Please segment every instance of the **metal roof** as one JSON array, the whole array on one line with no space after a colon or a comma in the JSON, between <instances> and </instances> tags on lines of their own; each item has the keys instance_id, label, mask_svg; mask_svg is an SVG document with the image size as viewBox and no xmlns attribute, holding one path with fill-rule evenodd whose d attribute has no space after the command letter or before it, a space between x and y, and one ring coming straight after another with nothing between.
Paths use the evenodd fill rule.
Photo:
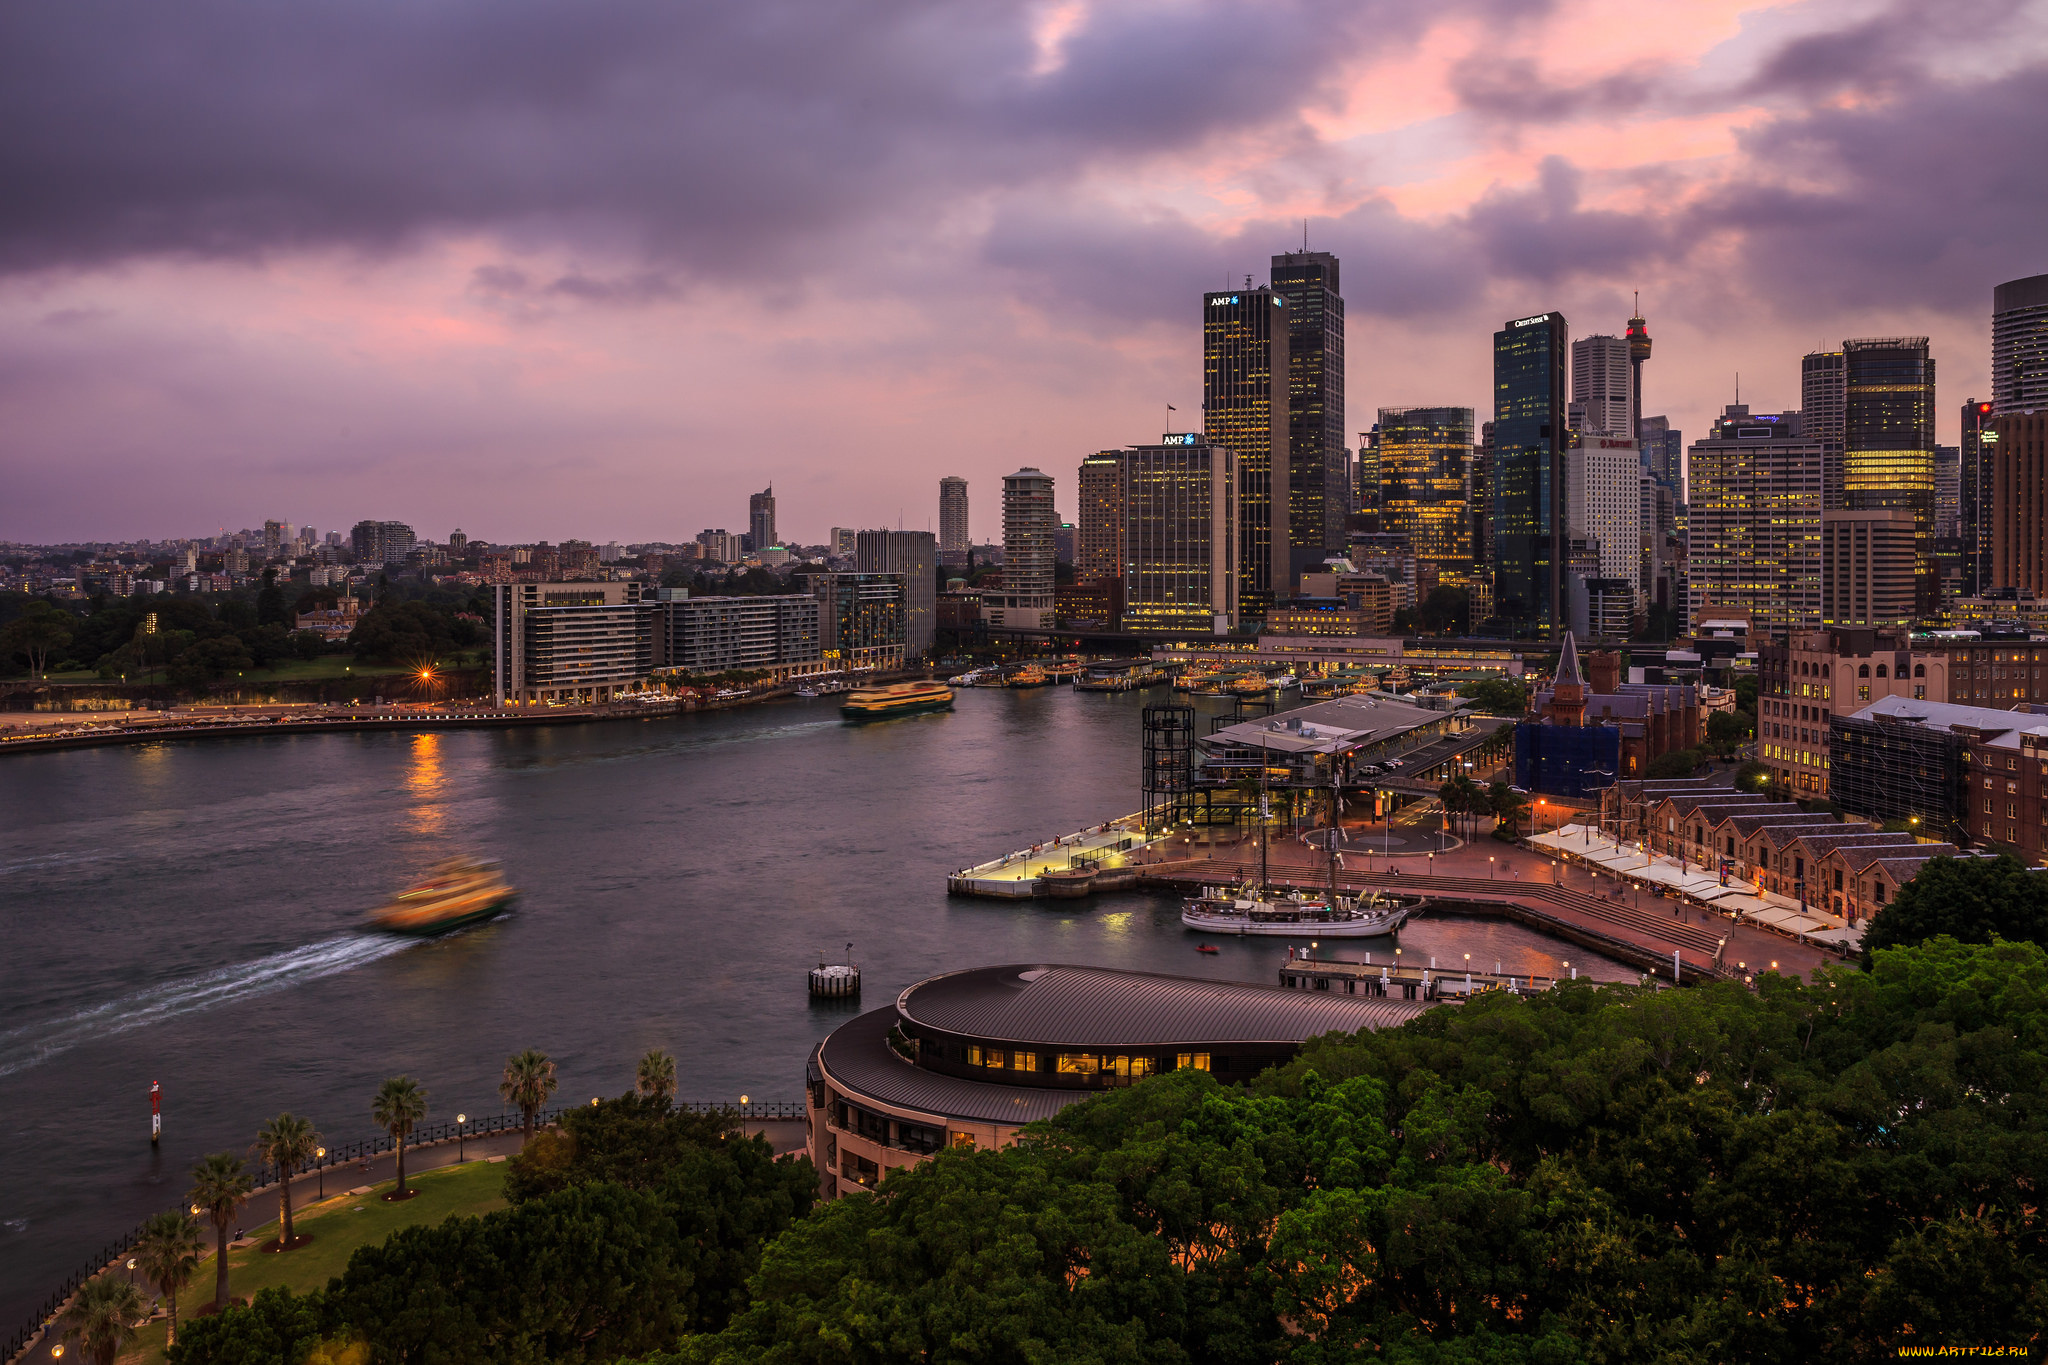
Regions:
<instances>
[{"instance_id":1,"label":"metal roof","mask_svg":"<svg viewBox=\"0 0 2048 1365\"><path fill-rule=\"evenodd\" d=\"M1347 696L1287 711L1283 716L1258 718L1224 727L1203 738L1204 747L1219 744L1268 749L1274 753L1337 752L1363 743L1384 741L1448 718L1454 711L1437 711L1401 702L1356 696ZM1306 727L1310 733L1305 735L1294 726Z\"/></svg>"},{"instance_id":2,"label":"metal roof","mask_svg":"<svg viewBox=\"0 0 2048 1365\"><path fill-rule=\"evenodd\" d=\"M1399 999L1336 994L1095 967L1026 964L973 969L932 978L907 988L898 998L897 1010L910 1021L966 1037L1046 1046L1117 1047L1247 1043L1298 1044L1323 1033L1399 1026L1431 1006Z\"/></svg>"},{"instance_id":3,"label":"metal roof","mask_svg":"<svg viewBox=\"0 0 2048 1365\"><path fill-rule=\"evenodd\" d=\"M1022 1123L1050 1117L1066 1106L1101 1092L1087 1089L1053 1089L977 1081L921 1069L898 1054L886 1040L898 1014L893 1006L866 1012L833 1032L820 1046L818 1056L823 1069L856 1104L864 1098L935 1117L1002 1123Z\"/></svg>"}]
</instances>

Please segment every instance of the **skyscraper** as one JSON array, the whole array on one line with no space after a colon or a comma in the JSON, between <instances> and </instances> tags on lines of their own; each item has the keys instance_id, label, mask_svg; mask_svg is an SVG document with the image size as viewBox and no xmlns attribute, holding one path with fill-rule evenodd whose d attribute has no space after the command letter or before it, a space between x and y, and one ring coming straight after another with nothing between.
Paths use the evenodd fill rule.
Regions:
<instances>
[{"instance_id":1,"label":"skyscraper","mask_svg":"<svg viewBox=\"0 0 2048 1365\"><path fill-rule=\"evenodd\" d=\"M1346 490L1344 305L1339 288L1339 262L1332 253L1303 251L1278 254L1271 258L1272 289L1286 300L1289 326L1288 383L1290 578L1345 547Z\"/></svg>"},{"instance_id":2,"label":"skyscraper","mask_svg":"<svg viewBox=\"0 0 2048 1365\"><path fill-rule=\"evenodd\" d=\"M1961 594L1972 597L1999 585L1993 576L1990 499L1994 489L1993 457L1997 441L1984 439L1992 434L1995 404L1972 399L1962 404L1958 453L1956 533L1961 543Z\"/></svg>"},{"instance_id":3,"label":"skyscraper","mask_svg":"<svg viewBox=\"0 0 2048 1365\"><path fill-rule=\"evenodd\" d=\"M1802 434L1823 444L1825 461L1823 494L1827 509L1840 509L1843 505L1842 449L1845 438L1847 387L1846 357L1842 351L1823 351L1807 354L1802 361Z\"/></svg>"},{"instance_id":4,"label":"skyscraper","mask_svg":"<svg viewBox=\"0 0 2048 1365\"><path fill-rule=\"evenodd\" d=\"M1642 466L1635 440L1625 435L1605 436L1581 433L1566 454L1567 532L1572 539L1591 543L1597 578L1627 583L1636 607L1642 579Z\"/></svg>"},{"instance_id":5,"label":"skyscraper","mask_svg":"<svg viewBox=\"0 0 2048 1365\"><path fill-rule=\"evenodd\" d=\"M1204 432L1210 443L1232 450L1238 456L1240 507L1240 614L1261 619L1276 596L1291 593L1288 522L1290 330L1285 299L1270 289L1249 287L1241 291L1208 293L1204 298Z\"/></svg>"},{"instance_id":6,"label":"skyscraper","mask_svg":"<svg viewBox=\"0 0 2048 1365\"><path fill-rule=\"evenodd\" d=\"M900 574L905 580L904 621L906 657L916 658L932 647L936 623L937 568L935 538L930 531L873 530L856 533L856 570L863 574Z\"/></svg>"},{"instance_id":7,"label":"skyscraper","mask_svg":"<svg viewBox=\"0 0 2048 1365\"><path fill-rule=\"evenodd\" d=\"M1683 440L1681 431L1672 428L1667 416L1658 415L1638 420L1635 429L1644 467L1658 485L1670 491L1674 499L1681 497Z\"/></svg>"},{"instance_id":8,"label":"skyscraper","mask_svg":"<svg viewBox=\"0 0 2048 1365\"><path fill-rule=\"evenodd\" d=\"M1914 521L1911 509L1895 507L1830 511L1823 516L1823 549L1822 620L1826 626L1855 626L1909 629L1914 615Z\"/></svg>"},{"instance_id":9,"label":"skyscraper","mask_svg":"<svg viewBox=\"0 0 2048 1365\"><path fill-rule=\"evenodd\" d=\"M1054 503L1054 480L1036 468L1026 468L1004 478L1002 495L1004 551L1001 588L984 596L984 616L991 627L1014 630L1051 630L1055 621L1055 535L1059 522Z\"/></svg>"},{"instance_id":10,"label":"skyscraper","mask_svg":"<svg viewBox=\"0 0 2048 1365\"><path fill-rule=\"evenodd\" d=\"M1130 447L1116 464L1123 481L1118 502L1124 513L1124 629L1149 633L1180 631L1202 634L1226 635L1234 625L1239 587L1236 454L1194 434L1167 434L1158 445Z\"/></svg>"},{"instance_id":11,"label":"skyscraper","mask_svg":"<svg viewBox=\"0 0 2048 1365\"><path fill-rule=\"evenodd\" d=\"M1124 492L1123 451L1105 450L1086 456L1081 463L1077 484L1079 504L1076 531L1075 578L1083 582L1119 578L1123 572Z\"/></svg>"},{"instance_id":12,"label":"skyscraper","mask_svg":"<svg viewBox=\"0 0 2048 1365\"><path fill-rule=\"evenodd\" d=\"M1777 415L1751 415L1745 405L1731 404L1704 439L1695 442L1688 451L1690 620L1695 624L1710 610L1736 610L1749 615L1751 639L1817 629L1822 619L1823 442L1789 432Z\"/></svg>"},{"instance_id":13,"label":"skyscraper","mask_svg":"<svg viewBox=\"0 0 2048 1365\"><path fill-rule=\"evenodd\" d=\"M1631 349L1629 341L1609 335L1592 335L1572 342L1571 402L1583 413L1578 429L1584 434L1633 439L1635 402L1633 397Z\"/></svg>"},{"instance_id":14,"label":"skyscraper","mask_svg":"<svg viewBox=\"0 0 2048 1365\"><path fill-rule=\"evenodd\" d=\"M1995 287L1993 303L1992 399L1996 415L2048 409L2048 273L2006 282Z\"/></svg>"},{"instance_id":15,"label":"skyscraper","mask_svg":"<svg viewBox=\"0 0 2048 1365\"><path fill-rule=\"evenodd\" d=\"M765 491L749 496L749 533L752 539L752 548L757 552L779 543L776 530L776 504L771 484Z\"/></svg>"},{"instance_id":16,"label":"skyscraper","mask_svg":"<svg viewBox=\"0 0 2048 1365\"><path fill-rule=\"evenodd\" d=\"M1915 513L1915 611L1926 617L1939 608L1939 580L1933 545L1935 361L1929 355L1927 337L1853 339L1844 343L1846 379L1843 450L1843 506L1854 511L1906 506Z\"/></svg>"},{"instance_id":17,"label":"skyscraper","mask_svg":"<svg viewBox=\"0 0 2048 1365\"><path fill-rule=\"evenodd\" d=\"M968 484L964 479L954 476L941 478L939 488L939 534L938 547L942 564L965 563L970 547Z\"/></svg>"},{"instance_id":18,"label":"skyscraper","mask_svg":"<svg viewBox=\"0 0 2048 1365\"><path fill-rule=\"evenodd\" d=\"M1991 545L1990 587L2016 589L2033 593L2036 598L2048 597L2048 406L2033 410L1998 415L1984 438L1991 447L1992 495L1988 500L1986 537Z\"/></svg>"},{"instance_id":19,"label":"skyscraper","mask_svg":"<svg viewBox=\"0 0 2048 1365\"><path fill-rule=\"evenodd\" d=\"M1382 530L1405 536L1410 552L1418 561L1433 566L1438 576L1462 579L1473 567L1472 524L1469 506L1474 413L1469 407L1380 408L1375 429L1380 473Z\"/></svg>"},{"instance_id":20,"label":"skyscraper","mask_svg":"<svg viewBox=\"0 0 2048 1365\"><path fill-rule=\"evenodd\" d=\"M1510 321L1494 335L1494 437L1492 466L1495 563L1495 610L1513 622L1531 624L1540 635L1563 628L1562 569L1564 551L1563 454L1566 447L1566 373L1569 350L1569 325L1562 314L1551 312Z\"/></svg>"}]
</instances>

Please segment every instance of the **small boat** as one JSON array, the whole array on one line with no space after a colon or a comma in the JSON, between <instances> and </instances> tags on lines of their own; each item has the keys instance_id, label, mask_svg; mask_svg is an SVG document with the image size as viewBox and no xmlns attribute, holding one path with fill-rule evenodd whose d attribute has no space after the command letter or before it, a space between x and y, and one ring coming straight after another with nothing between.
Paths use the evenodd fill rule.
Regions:
<instances>
[{"instance_id":1,"label":"small boat","mask_svg":"<svg viewBox=\"0 0 2048 1365\"><path fill-rule=\"evenodd\" d=\"M1221 953L1219 949L1212 945L1204 943L1196 945L1196 951L1200 953L1213 955Z\"/></svg>"},{"instance_id":2,"label":"small boat","mask_svg":"<svg viewBox=\"0 0 2048 1365\"><path fill-rule=\"evenodd\" d=\"M1047 671L1035 665L1026 665L1010 676L1007 681L1007 686L1020 689L1042 687L1052 685L1053 678Z\"/></svg>"},{"instance_id":3,"label":"small boat","mask_svg":"<svg viewBox=\"0 0 2048 1365\"><path fill-rule=\"evenodd\" d=\"M798 698L815 699L822 694L815 688L806 686L797 688L795 694Z\"/></svg>"},{"instance_id":4,"label":"small boat","mask_svg":"<svg viewBox=\"0 0 2048 1365\"><path fill-rule=\"evenodd\" d=\"M858 723L924 712L951 709L955 695L947 684L932 680L890 684L853 691L841 707L841 715L850 722Z\"/></svg>"},{"instance_id":5,"label":"small boat","mask_svg":"<svg viewBox=\"0 0 2048 1365\"><path fill-rule=\"evenodd\" d=\"M489 919L510 905L518 893L504 881L498 863L459 857L441 863L426 881L400 892L370 916L370 928L408 936L426 936L446 932Z\"/></svg>"}]
</instances>

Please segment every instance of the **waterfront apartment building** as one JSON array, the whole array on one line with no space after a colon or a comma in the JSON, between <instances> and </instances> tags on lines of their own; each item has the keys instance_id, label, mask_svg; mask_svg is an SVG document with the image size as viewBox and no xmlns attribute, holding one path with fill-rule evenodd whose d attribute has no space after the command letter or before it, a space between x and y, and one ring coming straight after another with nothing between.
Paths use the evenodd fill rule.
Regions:
<instances>
[{"instance_id":1,"label":"waterfront apartment building","mask_svg":"<svg viewBox=\"0 0 2048 1365\"><path fill-rule=\"evenodd\" d=\"M906 657L907 585L902 574L845 572L807 572L797 575L806 589L819 600L820 647L829 668L852 670L893 669L902 667Z\"/></svg>"},{"instance_id":2,"label":"waterfront apartment building","mask_svg":"<svg viewBox=\"0 0 2048 1365\"><path fill-rule=\"evenodd\" d=\"M2048 399L2038 410L2006 412L1994 418L1985 438L1991 444L1992 492L1988 514L1992 586L2048 599Z\"/></svg>"},{"instance_id":3,"label":"waterfront apartment building","mask_svg":"<svg viewBox=\"0 0 2048 1365\"><path fill-rule=\"evenodd\" d=\"M950 565L964 564L968 558L970 542L968 487L967 480L950 475L939 481L939 535L938 548L941 562Z\"/></svg>"},{"instance_id":4,"label":"waterfront apartment building","mask_svg":"<svg viewBox=\"0 0 2048 1365\"><path fill-rule=\"evenodd\" d=\"M1824 799L1830 791L1830 725L1836 710L1849 711L1890 698L1948 702L1949 664L1947 653L1908 636L1904 630L1861 627L1832 627L1819 631L1795 632L1783 639L1758 644L1758 755L1771 770L1771 790L1802 800Z\"/></svg>"},{"instance_id":5,"label":"waterfront apartment building","mask_svg":"<svg viewBox=\"0 0 2048 1365\"><path fill-rule=\"evenodd\" d=\"M643 597L644 585L636 581L604 582L528 582L492 585L493 676L492 690L494 705L549 703L600 702L643 683L654 669L656 627L654 602Z\"/></svg>"},{"instance_id":6,"label":"waterfront apartment building","mask_svg":"<svg viewBox=\"0 0 2048 1365\"><path fill-rule=\"evenodd\" d=\"M1915 620L1915 526L1913 512L1905 507L1864 510L1837 510L1822 514L1822 620L1825 625L1904 629Z\"/></svg>"},{"instance_id":7,"label":"waterfront apartment building","mask_svg":"<svg viewBox=\"0 0 2048 1365\"><path fill-rule=\"evenodd\" d=\"M1633 371L1630 342L1625 338L1597 333L1571 342L1571 407L1579 418L1573 428L1582 434L1633 438L1635 434L1634 417Z\"/></svg>"},{"instance_id":8,"label":"waterfront apartment building","mask_svg":"<svg viewBox=\"0 0 2048 1365\"><path fill-rule=\"evenodd\" d=\"M1847 366L1845 353L1839 350L1812 352L1802 358L1801 391L1801 434L1822 443L1824 452L1823 496L1828 511L1844 507L1843 482L1843 447L1846 429L1847 393Z\"/></svg>"},{"instance_id":9,"label":"waterfront apartment building","mask_svg":"<svg viewBox=\"0 0 2048 1365\"><path fill-rule=\"evenodd\" d=\"M934 536L930 531L901 531L877 530L858 532L855 549L856 569L860 573L901 575L905 581L904 649L907 658L920 658L931 649L936 631L937 551Z\"/></svg>"},{"instance_id":10,"label":"waterfront apartment building","mask_svg":"<svg viewBox=\"0 0 2048 1365\"><path fill-rule=\"evenodd\" d=\"M1093 452L1081 462L1077 482L1079 504L1074 559L1075 579L1080 582L1096 582L1121 578L1124 543L1124 454L1116 449Z\"/></svg>"},{"instance_id":11,"label":"waterfront apartment building","mask_svg":"<svg viewBox=\"0 0 2048 1365\"><path fill-rule=\"evenodd\" d=\"M1994 288L1992 326L1992 378L1994 411L1999 415L2048 411L2048 273L2002 283Z\"/></svg>"},{"instance_id":12,"label":"waterfront apartment building","mask_svg":"<svg viewBox=\"0 0 2048 1365\"><path fill-rule=\"evenodd\" d=\"M1914 512L1915 613L1929 618L1939 610L1939 577L1934 553L1935 367L1926 336L1857 339L1844 342L1846 381L1843 468L1843 507L1853 510L1904 507Z\"/></svg>"},{"instance_id":13,"label":"waterfront apartment building","mask_svg":"<svg viewBox=\"0 0 2048 1365\"><path fill-rule=\"evenodd\" d=\"M1177 433L1164 435L1159 444L1129 447L1121 456L1122 487L1119 498L1124 517L1122 629L1143 633L1228 635L1236 624L1239 596L1239 465L1236 453L1197 434Z\"/></svg>"},{"instance_id":14,"label":"waterfront apartment building","mask_svg":"<svg viewBox=\"0 0 2048 1365\"><path fill-rule=\"evenodd\" d=\"M1342 549L1349 510L1345 407L1344 302L1340 292L1339 261L1332 253L1302 250L1271 257L1271 288L1284 300L1288 331L1288 506L1290 575Z\"/></svg>"},{"instance_id":15,"label":"waterfront apartment building","mask_svg":"<svg viewBox=\"0 0 2048 1365\"><path fill-rule=\"evenodd\" d=\"M1462 580L1472 573L1474 560L1471 508L1474 411L1465 407L1380 408L1373 433L1379 467L1381 530L1404 537L1415 559L1431 567L1438 579Z\"/></svg>"},{"instance_id":16,"label":"waterfront apartment building","mask_svg":"<svg viewBox=\"0 0 2048 1365\"><path fill-rule=\"evenodd\" d=\"M1236 452L1239 476L1239 610L1241 617L1260 618L1275 599L1287 593L1292 567L1289 542L1288 491L1292 485L1289 449L1290 326L1285 299L1270 287L1204 294L1204 434L1211 444Z\"/></svg>"},{"instance_id":17,"label":"waterfront apartment building","mask_svg":"<svg viewBox=\"0 0 2048 1365\"><path fill-rule=\"evenodd\" d=\"M1493 338L1494 410L1491 472L1495 563L1494 609L1516 626L1531 625L1539 636L1564 628L1563 580L1566 531L1563 494L1569 326L1562 313L1550 312L1509 321Z\"/></svg>"},{"instance_id":18,"label":"waterfront apartment building","mask_svg":"<svg viewBox=\"0 0 2048 1365\"><path fill-rule=\"evenodd\" d=\"M751 549L758 552L781 543L777 537L776 520L776 504L772 484L762 492L750 495L749 502L749 535L751 539Z\"/></svg>"},{"instance_id":19,"label":"waterfront apartment building","mask_svg":"<svg viewBox=\"0 0 2048 1365\"><path fill-rule=\"evenodd\" d=\"M1003 584L984 595L984 620L992 630L1048 631L1054 628L1056 616L1056 559L1055 534L1060 524L1054 504L1054 479L1035 468L1025 468L1003 479Z\"/></svg>"},{"instance_id":20,"label":"waterfront apartment building","mask_svg":"<svg viewBox=\"0 0 2048 1365\"><path fill-rule=\"evenodd\" d=\"M1689 620L1695 624L1711 615L1730 611L1748 616L1752 638L1815 630L1822 625L1823 442L1789 432L1782 415L1750 414L1746 405L1730 404L1707 437L1693 443L1688 459L1689 527Z\"/></svg>"},{"instance_id":21,"label":"waterfront apartment building","mask_svg":"<svg viewBox=\"0 0 2048 1365\"><path fill-rule=\"evenodd\" d=\"M655 668L699 676L713 675L729 671L764 672L779 680L825 671L820 600L809 594L689 597L684 590L660 589L656 606Z\"/></svg>"}]
</instances>

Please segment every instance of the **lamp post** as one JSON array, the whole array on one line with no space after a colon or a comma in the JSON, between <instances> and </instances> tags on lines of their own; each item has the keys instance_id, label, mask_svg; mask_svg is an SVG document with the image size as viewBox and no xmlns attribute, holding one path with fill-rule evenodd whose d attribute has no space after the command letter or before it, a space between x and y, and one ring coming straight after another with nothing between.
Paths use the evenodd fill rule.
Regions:
<instances>
[{"instance_id":1,"label":"lamp post","mask_svg":"<svg viewBox=\"0 0 2048 1365\"><path fill-rule=\"evenodd\" d=\"M316 1157L318 1173L318 1199L324 1200L324 1161L326 1154L325 1146L316 1147Z\"/></svg>"},{"instance_id":2,"label":"lamp post","mask_svg":"<svg viewBox=\"0 0 2048 1365\"><path fill-rule=\"evenodd\" d=\"M1497 873L1495 855L1488 855L1489 867L1489 876L1490 880L1494 879Z\"/></svg>"},{"instance_id":3,"label":"lamp post","mask_svg":"<svg viewBox=\"0 0 2048 1365\"><path fill-rule=\"evenodd\" d=\"M466 1122L466 1113L458 1113L456 1121L458 1126L458 1164L462 1164L465 1159L466 1146L465 1142L466 1134L465 1128Z\"/></svg>"}]
</instances>

